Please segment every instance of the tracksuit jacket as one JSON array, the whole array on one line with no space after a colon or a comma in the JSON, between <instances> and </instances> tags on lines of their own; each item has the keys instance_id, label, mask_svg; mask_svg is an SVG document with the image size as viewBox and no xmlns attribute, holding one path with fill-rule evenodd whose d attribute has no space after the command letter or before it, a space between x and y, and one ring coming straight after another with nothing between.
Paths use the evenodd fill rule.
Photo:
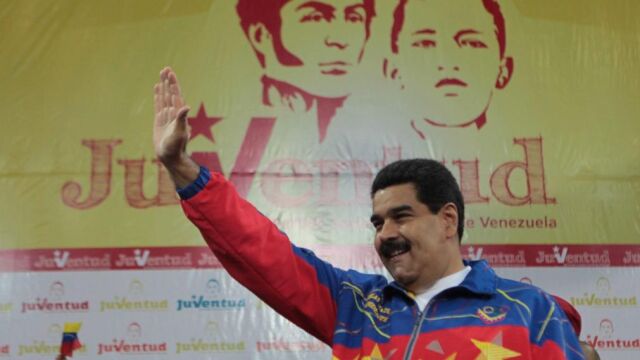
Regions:
<instances>
[{"instance_id":1,"label":"tracksuit jacket","mask_svg":"<svg viewBox=\"0 0 640 360\"><path fill-rule=\"evenodd\" d=\"M484 359L583 359L576 336L564 314L549 295L536 287L498 277L485 261L465 262L472 270L459 286L446 290L433 298L423 310L418 308L411 293L382 276L339 269L315 256L311 251L293 245L282 231L249 203L239 196L232 185L220 174L201 168L199 179L179 192L185 213L199 229L208 245L228 272L237 280L282 315L312 335L332 347L334 359L445 359L449 360Z\"/></svg>"}]
</instances>

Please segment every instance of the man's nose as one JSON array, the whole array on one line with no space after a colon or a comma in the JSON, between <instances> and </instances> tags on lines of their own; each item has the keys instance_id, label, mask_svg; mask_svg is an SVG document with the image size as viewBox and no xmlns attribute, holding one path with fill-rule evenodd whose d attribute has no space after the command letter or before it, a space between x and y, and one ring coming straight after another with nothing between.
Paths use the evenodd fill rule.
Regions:
<instances>
[{"instance_id":1,"label":"man's nose","mask_svg":"<svg viewBox=\"0 0 640 360\"><path fill-rule=\"evenodd\" d=\"M382 229L378 232L377 236L381 241L392 240L393 240L399 237L398 227L396 223L392 221L388 221L383 224Z\"/></svg>"},{"instance_id":2,"label":"man's nose","mask_svg":"<svg viewBox=\"0 0 640 360\"><path fill-rule=\"evenodd\" d=\"M449 70L447 71L452 71L456 72L460 70L460 68L458 65L448 66L443 65L439 65L438 68L439 71L444 71Z\"/></svg>"},{"instance_id":3,"label":"man's nose","mask_svg":"<svg viewBox=\"0 0 640 360\"><path fill-rule=\"evenodd\" d=\"M333 34L332 35L328 35L325 39L325 45L328 47L334 47L338 49L343 50L348 47L348 41L347 41L345 36L341 36Z\"/></svg>"},{"instance_id":4,"label":"man's nose","mask_svg":"<svg viewBox=\"0 0 640 360\"><path fill-rule=\"evenodd\" d=\"M338 49L342 50L346 49L349 45L349 36L352 36L352 30L345 21L341 21L333 21L329 26L329 30L325 39L325 45L328 47L334 47Z\"/></svg>"},{"instance_id":5,"label":"man's nose","mask_svg":"<svg viewBox=\"0 0 640 360\"><path fill-rule=\"evenodd\" d=\"M469 55L456 42L450 41L443 41L439 43L437 51L437 67L438 71L448 73L455 73L461 70L460 64L461 65Z\"/></svg>"}]
</instances>

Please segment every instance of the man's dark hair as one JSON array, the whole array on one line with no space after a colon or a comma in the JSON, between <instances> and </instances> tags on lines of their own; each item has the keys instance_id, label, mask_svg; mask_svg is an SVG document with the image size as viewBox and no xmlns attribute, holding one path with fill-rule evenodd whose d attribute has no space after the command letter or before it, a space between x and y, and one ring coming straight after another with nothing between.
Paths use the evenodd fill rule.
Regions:
<instances>
[{"instance_id":1,"label":"man's dark hair","mask_svg":"<svg viewBox=\"0 0 640 360\"><path fill-rule=\"evenodd\" d=\"M458 185L451 172L443 165L439 162L429 159L408 159L394 162L386 166L378 172L373 182L371 190L371 198L378 191L394 185L409 184L413 184L416 190L417 199L422 203L426 205L433 214L438 213L443 206L448 203L452 203L456 206L458 214L458 222L457 231L460 242L462 238L464 229L464 204L462 195Z\"/></svg>"},{"instance_id":2,"label":"man's dark hair","mask_svg":"<svg viewBox=\"0 0 640 360\"><path fill-rule=\"evenodd\" d=\"M499 44L501 57L504 57L506 46L506 33L505 20L499 4L496 0L481 0L486 10L493 18L497 38ZM404 24L405 10L406 5L409 0L400 0L396 6L393 15L393 22L391 34L391 49L394 54L398 54L398 38Z\"/></svg>"},{"instance_id":3,"label":"man's dark hair","mask_svg":"<svg viewBox=\"0 0 640 360\"><path fill-rule=\"evenodd\" d=\"M250 25L259 23L263 24L273 37L276 55L278 59L283 65L292 66L301 64L300 60L288 51L282 43L280 34L281 22L280 11L283 6L291 0L238 0L236 10L239 17L241 26L247 36L249 36L248 31ZM374 0L362 0L366 14L365 25L366 37L368 40L370 33L370 26L372 19L375 15L375 11ZM265 66L264 54L255 52L260 62L261 66Z\"/></svg>"}]
</instances>

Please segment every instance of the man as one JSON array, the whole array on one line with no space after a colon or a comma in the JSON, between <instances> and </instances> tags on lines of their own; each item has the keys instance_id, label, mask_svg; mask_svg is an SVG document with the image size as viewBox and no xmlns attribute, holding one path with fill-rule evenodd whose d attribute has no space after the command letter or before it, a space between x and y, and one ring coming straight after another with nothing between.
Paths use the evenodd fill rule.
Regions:
<instances>
[{"instance_id":1,"label":"man","mask_svg":"<svg viewBox=\"0 0 640 360\"><path fill-rule=\"evenodd\" d=\"M506 33L504 17L496 0L400 0L395 10L391 38L393 58L387 73L400 82L405 96L415 117L433 126L448 127L466 127L472 125L479 129L486 123L486 112L489 106L495 89L504 89L509 82L513 71L513 59L506 55Z\"/></svg>"},{"instance_id":2,"label":"man","mask_svg":"<svg viewBox=\"0 0 640 360\"><path fill-rule=\"evenodd\" d=\"M375 178L371 189L373 208L371 220L376 232L374 245L382 261L395 280L390 283L382 276L338 269L318 258L310 251L293 245L284 233L250 204L239 197L231 184L218 174L199 167L186 153L187 134L186 115L189 109L185 104L175 75L169 67L161 71L161 80L155 87L154 147L156 155L169 171L179 191L185 213L200 230L211 249L230 274L283 316L333 348L334 359L455 359L583 359L577 340L566 319L549 295L534 287L497 277L485 261L463 262L460 252L460 240L463 234L464 206L461 193L451 173L438 162L430 160L398 161L383 168Z\"/></svg>"},{"instance_id":3,"label":"man","mask_svg":"<svg viewBox=\"0 0 640 360\"><path fill-rule=\"evenodd\" d=\"M371 21L375 13L373 0L239 0L236 7L241 25L264 71L262 80L263 90L263 104L271 106L281 105L294 111L317 111L318 141L324 140L330 121L349 95L354 67L360 63L366 42L369 37Z\"/></svg>"}]
</instances>

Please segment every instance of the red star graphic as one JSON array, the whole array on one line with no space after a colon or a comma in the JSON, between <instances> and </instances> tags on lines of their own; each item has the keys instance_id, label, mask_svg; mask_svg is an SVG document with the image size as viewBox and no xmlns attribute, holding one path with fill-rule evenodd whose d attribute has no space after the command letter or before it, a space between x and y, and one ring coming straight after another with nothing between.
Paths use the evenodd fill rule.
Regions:
<instances>
[{"instance_id":1,"label":"red star graphic","mask_svg":"<svg viewBox=\"0 0 640 360\"><path fill-rule=\"evenodd\" d=\"M194 117L188 117L187 120L188 124L191 130L189 141L190 140L201 134L210 140L215 144L215 140L211 131L211 127L222 120L222 117L208 117L205 110L204 103L201 103L197 115Z\"/></svg>"}]
</instances>

